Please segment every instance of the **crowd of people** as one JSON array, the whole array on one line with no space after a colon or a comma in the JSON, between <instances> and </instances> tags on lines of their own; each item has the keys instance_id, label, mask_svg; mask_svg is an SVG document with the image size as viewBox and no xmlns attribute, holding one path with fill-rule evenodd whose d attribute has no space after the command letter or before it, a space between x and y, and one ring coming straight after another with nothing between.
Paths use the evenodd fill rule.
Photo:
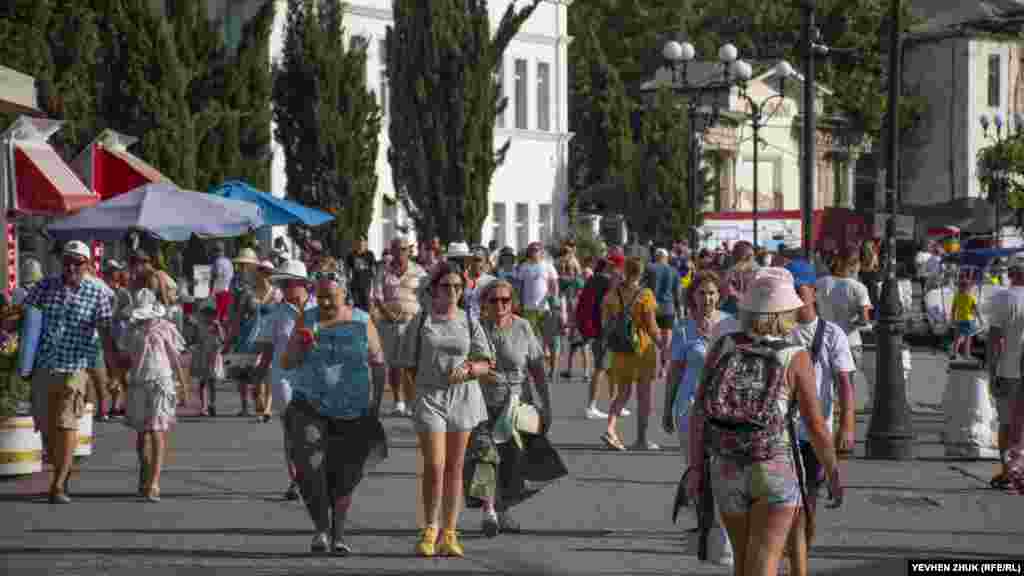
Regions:
<instances>
[{"instance_id":1,"label":"crowd of people","mask_svg":"<svg viewBox=\"0 0 1024 576\"><path fill-rule=\"evenodd\" d=\"M480 529L489 537L521 530L510 509L568 472L548 437L553 422L550 388L572 373L578 356L588 385L580 410L586 418L607 424L599 440L611 451L657 451L649 433L656 383L665 385L661 427L680 439L686 493L696 502L713 502L707 559L734 566L737 575L772 573L785 556L794 574L805 574L819 490L827 488L834 506L842 502L840 463L854 448L854 376L863 361L860 332L869 326L877 299L869 285L878 271L878 253L868 244L808 260L781 252L768 254L740 241L728 252L704 249L693 254L684 242L628 258L622 246L582 259L570 239L551 258L541 243L531 243L523 252L453 242L443 252L439 238L416 248L407 238L397 237L379 262L362 240L345 260L336 259L311 242L300 259L243 248L230 260L222 243L214 243L210 297L197 302L144 251L133 251L126 265L109 260L97 276L88 246L75 240L64 245L62 274L34 280L15 300L25 311L26 337L35 353L21 368L33 384L33 413L53 468L49 498L54 504L71 502L68 480L78 426L91 382L99 404L98 419L120 414L138 436L139 496L158 503L160 473L178 405L196 382L204 417L217 417L217 388L237 382L244 415L265 423L280 415L288 499L302 499L315 528L311 551L351 554L344 530L355 490L368 469L387 457L387 434L381 420L386 386L393 400L387 414L412 419L424 465L422 483L424 527L414 549L421 556L464 556L457 530L463 506L481 509ZM994 322L1005 432L1006 468L997 479L1004 486L1023 480L1020 460L1010 448L1010 398L1017 398L1024 319L1024 261L1011 265L1011 287ZM618 424L634 415L635 433L628 443ZM598 407L603 385L608 387L607 413ZM560 363L563 342L568 344L566 371ZM635 415L626 408L635 391Z\"/></svg>"}]
</instances>

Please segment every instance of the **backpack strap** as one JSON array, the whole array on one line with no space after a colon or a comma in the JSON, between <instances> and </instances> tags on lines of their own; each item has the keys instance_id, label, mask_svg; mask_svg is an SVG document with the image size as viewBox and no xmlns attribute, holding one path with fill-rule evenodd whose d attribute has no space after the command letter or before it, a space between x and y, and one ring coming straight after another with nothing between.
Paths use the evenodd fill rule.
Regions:
<instances>
[{"instance_id":1,"label":"backpack strap","mask_svg":"<svg viewBox=\"0 0 1024 576\"><path fill-rule=\"evenodd\" d=\"M819 317L818 322L809 352L811 356L812 362L816 364L820 362L820 357L823 345L823 340L825 328L825 320Z\"/></svg>"}]
</instances>

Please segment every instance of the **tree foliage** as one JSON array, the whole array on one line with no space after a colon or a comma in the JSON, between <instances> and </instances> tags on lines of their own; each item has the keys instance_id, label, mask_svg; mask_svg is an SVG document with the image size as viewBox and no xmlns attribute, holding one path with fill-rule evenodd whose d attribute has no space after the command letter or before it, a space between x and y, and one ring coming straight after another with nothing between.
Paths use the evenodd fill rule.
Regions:
<instances>
[{"instance_id":1,"label":"tree foliage","mask_svg":"<svg viewBox=\"0 0 1024 576\"><path fill-rule=\"evenodd\" d=\"M1017 133L979 150L977 158L979 180L986 192L990 201L1000 198L999 192L1003 191L1002 204L1018 210L1024 209L1024 134Z\"/></svg>"},{"instance_id":2,"label":"tree foliage","mask_svg":"<svg viewBox=\"0 0 1024 576\"><path fill-rule=\"evenodd\" d=\"M511 2L492 35L487 0L394 0L392 4L393 25L387 30L387 67L391 86L388 158L391 166L396 198L413 220L420 238L439 237L444 243L460 240L478 242L489 208L489 190L494 172L503 162L510 143L494 150L494 127L497 114L507 103L500 97L494 75L499 61L512 38L541 1L530 0L520 10Z\"/></svg>"},{"instance_id":3,"label":"tree foliage","mask_svg":"<svg viewBox=\"0 0 1024 576\"><path fill-rule=\"evenodd\" d=\"M284 45L281 61L274 67L273 116L276 123L275 137L284 152L288 195L300 203L319 207L337 216L328 229L331 235L322 239L335 250L352 243L358 236L367 232L372 216L377 187L376 164L381 117L374 94L366 87L366 45L357 43L352 47L346 47L342 4L337 0L289 0Z\"/></svg>"},{"instance_id":4,"label":"tree foliage","mask_svg":"<svg viewBox=\"0 0 1024 576\"><path fill-rule=\"evenodd\" d=\"M100 41L95 15L84 3L73 0L13 0L0 9L0 62L18 71L35 77L42 101L37 103L48 117L66 120L64 127L51 138L50 142L64 157L72 157L96 134L98 121L95 112L97 96L95 92L97 53ZM5 127L16 119L14 113L0 116Z\"/></svg>"},{"instance_id":5,"label":"tree foliage","mask_svg":"<svg viewBox=\"0 0 1024 576\"><path fill-rule=\"evenodd\" d=\"M632 187L633 161L636 147L631 124L632 101L626 96L625 87L616 68L609 63L592 24L580 27L569 52L570 62L570 124L575 134L569 146L570 220L576 222L577 193L602 182L620 180L627 188L627 195Z\"/></svg>"},{"instance_id":6,"label":"tree foliage","mask_svg":"<svg viewBox=\"0 0 1024 576\"><path fill-rule=\"evenodd\" d=\"M886 98L889 0L817 0L814 20L821 32L821 42L833 49L827 58L818 58L816 62L816 79L835 93L826 103L826 108L850 118L853 131L880 137L887 108ZM714 58L720 45L729 42L735 45L742 59L771 61L785 58L798 68L803 59L799 48L802 18L800 2L765 3L754 0L693 0L693 17L689 19L687 28L689 41L695 45L699 54ZM917 98L904 98L901 102L901 123L905 131L910 129L919 116L922 104ZM908 2L904 2L901 24L906 31L913 24Z\"/></svg>"},{"instance_id":7,"label":"tree foliage","mask_svg":"<svg viewBox=\"0 0 1024 576\"><path fill-rule=\"evenodd\" d=\"M66 126L49 140L66 160L73 157L102 130L108 128L140 137L136 152L183 188L205 189L226 179L242 178L261 188L268 186L269 100L270 95L269 38L273 17L273 1L266 0L245 28L240 51L229 54L220 35L221 22L209 20L206 0L167 3L165 16L155 11L148 0L15 0L0 9L0 62L36 77L42 93L41 107L48 117L66 120Z\"/></svg>"}]
</instances>

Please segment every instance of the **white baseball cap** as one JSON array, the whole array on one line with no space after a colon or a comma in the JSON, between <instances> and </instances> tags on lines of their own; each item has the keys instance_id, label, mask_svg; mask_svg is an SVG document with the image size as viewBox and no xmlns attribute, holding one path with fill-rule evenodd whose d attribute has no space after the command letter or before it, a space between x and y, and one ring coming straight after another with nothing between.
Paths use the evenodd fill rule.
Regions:
<instances>
[{"instance_id":1,"label":"white baseball cap","mask_svg":"<svg viewBox=\"0 0 1024 576\"><path fill-rule=\"evenodd\" d=\"M68 255L75 255L87 259L92 259L92 254L91 250L83 241L73 240L66 243L63 250L63 254Z\"/></svg>"}]
</instances>

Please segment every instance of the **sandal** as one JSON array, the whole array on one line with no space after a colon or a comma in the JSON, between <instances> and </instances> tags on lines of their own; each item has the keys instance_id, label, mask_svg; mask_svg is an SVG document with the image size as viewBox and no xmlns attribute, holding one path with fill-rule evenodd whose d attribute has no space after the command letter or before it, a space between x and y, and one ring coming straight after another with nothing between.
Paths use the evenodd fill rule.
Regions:
<instances>
[{"instance_id":1,"label":"sandal","mask_svg":"<svg viewBox=\"0 0 1024 576\"><path fill-rule=\"evenodd\" d=\"M622 441L606 432L607 433L602 434L601 439L605 444L610 449L622 452L627 451L626 446L622 442Z\"/></svg>"}]
</instances>

